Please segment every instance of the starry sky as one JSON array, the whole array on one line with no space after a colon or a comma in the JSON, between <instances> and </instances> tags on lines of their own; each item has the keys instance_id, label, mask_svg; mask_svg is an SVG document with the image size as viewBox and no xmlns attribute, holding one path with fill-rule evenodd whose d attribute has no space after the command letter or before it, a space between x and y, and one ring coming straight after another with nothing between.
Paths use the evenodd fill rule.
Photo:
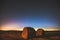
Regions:
<instances>
[{"instance_id":1,"label":"starry sky","mask_svg":"<svg viewBox=\"0 0 60 40\"><path fill-rule=\"evenodd\" d=\"M3 28L6 29L8 28L6 27L11 28L17 29L15 28L19 29L17 28L21 29L27 26L30 27L32 27L36 29L37 28L45 28L43 29L48 28L56 28L54 29L59 28L60 28L60 5L58 0L48 0L34 1L29 0L31 1L26 1L12 0L2 0L1 3L1 8L0 6L1 10L0 20L1 19L0 21L1 23L0 22L1 26L0 26L2 30Z\"/></svg>"}]
</instances>

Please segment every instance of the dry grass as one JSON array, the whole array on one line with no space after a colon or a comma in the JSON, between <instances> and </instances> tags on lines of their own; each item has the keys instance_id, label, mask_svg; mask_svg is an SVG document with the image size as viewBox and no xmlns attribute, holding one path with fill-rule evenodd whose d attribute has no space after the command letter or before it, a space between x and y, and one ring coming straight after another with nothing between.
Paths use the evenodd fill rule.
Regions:
<instances>
[{"instance_id":1,"label":"dry grass","mask_svg":"<svg viewBox=\"0 0 60 40\"><path fill-rule=\"evenodd\" d=\"M0 40L23 40L25 39L21 39L21 32L17 31L18 32L13 31L9 31L11 32L7 31L6 32L4 31L0 31ZM27 40L60 40L60 33L58 33L54 35L53 31L51 34L50 32L48 33L46 32L45 36L41 38L42 37L39 37L35 38L37 37L33 38ZM56 32L55 31L55 33L56 33ZM53 35L53 36L52 37L52 35Z\"/></svg>"}]
</instances>

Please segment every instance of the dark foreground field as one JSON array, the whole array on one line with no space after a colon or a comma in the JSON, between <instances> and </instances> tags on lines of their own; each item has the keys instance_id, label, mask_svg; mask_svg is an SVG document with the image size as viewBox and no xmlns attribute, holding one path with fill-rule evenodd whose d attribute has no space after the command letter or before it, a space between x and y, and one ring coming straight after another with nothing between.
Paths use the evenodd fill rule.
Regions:
<instances>
[{"instance_id":1,"label":"dark foreground field","mask_svg":"<svg viewBox=\"0 0 60 40\"><path fill-rule=\"evenodd\" d=\"M0 31L0 40L25 40L21 38L21 35L22 31ZM60 40L60 31L44 31L44 33L43 37L35 37L27 40Z\"/></svg>"}]
</instances>

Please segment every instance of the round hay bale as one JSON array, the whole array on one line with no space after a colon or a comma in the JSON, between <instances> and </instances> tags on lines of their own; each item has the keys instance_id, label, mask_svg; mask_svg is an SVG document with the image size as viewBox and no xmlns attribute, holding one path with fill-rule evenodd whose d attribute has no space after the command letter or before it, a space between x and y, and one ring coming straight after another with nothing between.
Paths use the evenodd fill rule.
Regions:
<instances>
[{"instance_id":1,"label":"round hay bale","mask_svg":"<svg viewBox=\"0 0 60 40\"><path fill-rule=\"evenodd\" d=\"M44 32L44 30L42 29L38 29L36 33L36 36L39 37L43 36Z\"/></svg>"},{"instance_id":2,"label":"round hay bale","mask_svg":"<svg viewBox=\"0 0 60 40\"><path fill-rule=\"evenodd\" d=\"M22 35L21 33L21 37L24 39L27 39L32 38L36 36L36 32L35 32L34 28L30 27L25 27L23 30Z\"/></svg>"}]
</instances>

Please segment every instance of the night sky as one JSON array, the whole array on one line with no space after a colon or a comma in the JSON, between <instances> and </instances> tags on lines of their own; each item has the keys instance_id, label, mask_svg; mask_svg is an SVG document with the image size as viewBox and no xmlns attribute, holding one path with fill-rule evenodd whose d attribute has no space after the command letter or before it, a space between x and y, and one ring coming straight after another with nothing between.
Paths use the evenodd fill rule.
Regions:
<instances>
[{"instance_id":1,"label":"night sky","mask_svg":"<svg viewBox=\"0 0 60 40\"><path fill-rule=\"evenodd\" d=\"M24 27L29 26L27 27L32 27L36 29L37 28L45 28L43 29L49 28L53 29L56 28L54 29L60 28L60 4L58 0L49 0L35 1L30 1L32 0L28 1L24 1L14 0L2 0L1 3L1 8L0 6L1 10L0 20L1 18L0 22L1 21L0 25L1 23L1 29L3 29L7 28L5 29L10 28L15 28L13 29L17 28L22 29Z\"/></svg>"}]
</instances>

